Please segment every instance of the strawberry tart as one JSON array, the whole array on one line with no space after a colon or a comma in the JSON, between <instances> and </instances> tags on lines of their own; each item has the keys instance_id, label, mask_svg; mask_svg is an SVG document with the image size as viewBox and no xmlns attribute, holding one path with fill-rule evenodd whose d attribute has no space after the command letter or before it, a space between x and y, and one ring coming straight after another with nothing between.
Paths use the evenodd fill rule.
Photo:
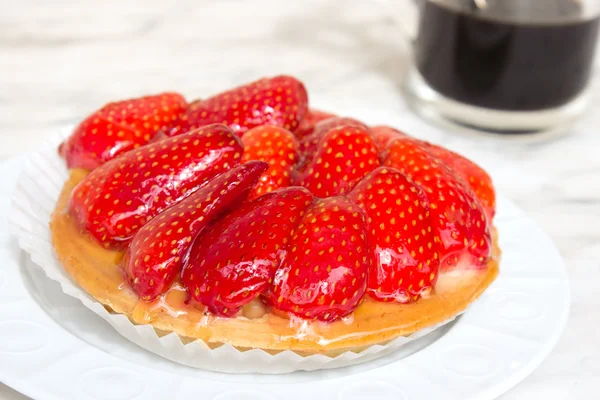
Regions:
<instances>
[{"instance_id":1,"label":"strawberry tart","mask_svg":"<svg viewBox=\"0 0 600 400\"><path fill-rule=\"evenodd\" d=\"M192 103L174 92L109 103L82 121L58 149L70 171L50 222L55 253L67 272L80 286L112 312L126 315L134 324L150 324L161 334L175 332L186 341L201 339L214 347L226 343L241 349L292 350L302 354L333 354L349 350L356 351L445 322L464 311L497 277L500 253L494 228L495 196L490 176L476 164L457 154L387 126L367 126L364 122L309 108L305 86L292 76L265 78Z\"/></svg>"}]
</instances>

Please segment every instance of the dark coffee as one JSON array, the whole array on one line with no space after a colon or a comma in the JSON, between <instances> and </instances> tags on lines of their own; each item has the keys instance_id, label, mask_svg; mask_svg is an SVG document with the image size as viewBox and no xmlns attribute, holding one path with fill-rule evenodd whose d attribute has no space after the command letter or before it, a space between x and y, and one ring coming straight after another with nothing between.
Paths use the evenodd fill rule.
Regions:
<instances>
[{"instance_id":1,"label":"dark coffee","mask_svg":"<svg viewBox=\"0 0 600 400\"><path fill-rule=\"evenodd\" d=\"M503 110L524 111L551 108L565 104L578 95L586 85L592 68L599 22L598 18L572 22L567 24L541 24L509 23L482 17L476 13L462 13L428 1L424 8L416 48L416 63L421 74L431 87L445 96L461 102L481 107Z\"/></svg>"}]
</instances>

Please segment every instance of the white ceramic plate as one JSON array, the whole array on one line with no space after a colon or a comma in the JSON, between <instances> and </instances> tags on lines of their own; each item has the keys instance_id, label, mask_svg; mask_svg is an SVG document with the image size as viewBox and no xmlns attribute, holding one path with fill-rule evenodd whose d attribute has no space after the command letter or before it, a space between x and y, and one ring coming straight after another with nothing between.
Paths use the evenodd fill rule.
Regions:
<instances>
[{"instance_id":1,"label":"white ceramic plate","mask_svg":"<svg viewBox=\"0 0 600 400\"><path fill-rule=\"evenodd\" d=\"M443 398L447 400L492 399L514 386L538 366L555 345L567 319L569 303L568 282L563 262L549 238L511 202L500 197L496 222L503 252L500 277L466 313L451 324L407 345L391 355L360 365L332 370L293 373L284 375L226 374L202 371L176 364L139 348L119 335L103 320L74 299L62 293L58 284L46 278L39 268L31 263L8 233L6 214L22 161L18 159L0 164L0 369L0 381L35 399L80 399L119 400L163 398L189 398L222 400L325 399L347 400L368 398L419 399Z\"/></svg>"}]
</instances>

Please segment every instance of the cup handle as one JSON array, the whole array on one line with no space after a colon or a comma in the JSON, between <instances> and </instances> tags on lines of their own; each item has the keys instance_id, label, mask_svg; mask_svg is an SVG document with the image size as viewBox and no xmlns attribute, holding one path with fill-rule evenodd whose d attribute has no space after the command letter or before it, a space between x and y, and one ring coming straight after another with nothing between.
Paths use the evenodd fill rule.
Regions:
<instances>
[{"instance_id":1,"label":"cup handle","mask_svg":"<svg viewBox=\"0 0 600 400\"><path fill-rule=\"evenodd\" d=\"M399 28L406 40L412 45L416 38L418 30L420 9L421 5L425 0L376 0L385 10L385 11L394 21Z\"/></svg>"}]
</instances>

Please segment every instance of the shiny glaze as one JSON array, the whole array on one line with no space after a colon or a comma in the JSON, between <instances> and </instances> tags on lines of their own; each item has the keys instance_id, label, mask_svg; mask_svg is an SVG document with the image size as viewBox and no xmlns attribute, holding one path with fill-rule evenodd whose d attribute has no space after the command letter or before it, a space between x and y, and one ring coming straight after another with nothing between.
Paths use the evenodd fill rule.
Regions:
<instances>
[{"instance_id":1,"label":"shiny glaze","mask_svg":"<svg viewBox=\"0 0 600 400\"><path fill-rule=\"evenodd\" d=\"M187 103L183 96L176 93L164 93L155 95L109 103L82 121L74 130L70 137L60 146L59 151L64 158L69 168L83 168L91 170L119 155L148 143L159 131L168 130L179 121L187 107Z\"/></svg>"},{"instance_id":2,"label":"shiny glaze","mask_svg":"<svg viewBox=\"0 0 600 400\"><path fill-rule=\"evenodd\" d=\"M211 312L223 316L233 316L244 306L264 292L272 281L274 274L288 250L287 244L306 209L313 201L313 195L303 187L287 187L265 195L246 203L222 218L195 242L190 252L189 261L183 274L182 279L194 299L206 305Z\"/></svg>"},{"instance_id":3,"label":"shiny glaze","mask_svg":"<svg viewBox=\"0 0 600 400\"><path fill-rule=\"evenodd\" d=\"M270 78L264 78L202 100L195 101L188 109L179 127L172 130L169 134L174 135L213 123L224 123L240 136L250 129L263 125L269 125L278 126L293 131L298 127L308 109L308 97L303 84L295 78L288 76L277 76Z\"/></svg>"},{"instance_id":4,"label":"shiny glaze","mask_svg":"<svg viewBox=\"0 0 600 400\"><path fill-rule=\"evenodd\" d=\"M250 198L255 198L263 194L268 193L279 188L290 186L292 171L298 161L298 142L295 136L289 131L283 128L272 126L261 126L252 129L245 133L241 140L244 145L244 153L242 157L242 162L246 162L252 160L261 160L269 163L269 171L261 177L259 182L250 194Z\"/></svg>"},{"instance_id":5,"label":"shiny glaze","mask_svg":"<svg viewBox=\"0 0 600 400\"><path fill-rule=\"evenodd\" d=\"M432 290L438 277L440 261L440 239L436 231L432 229L433 221L430 217L430 205L425 192L399 171L386 167L379 167L368 175L355 187L348 197L358 205L366 215L369 247L374 262L370 270L367 291L370 296L381 301L394 301L405 303L416 301L424 294Z\"/></svg>"},{"instance_id":6,"label":"shiny glaze","mask_svg":"<svg viewBox=\"0 0 600 400\"><path fill-rule=\"evenodd\" d=\"M169 289L175 277L180 274L193 240L211 223L227 210L236 207L245 199L260 177L268 169L268 164L258 161L251 161L218 175L185 199L166 209L142 227L134 237L123 261L123 267L132 287L143 300L152 300Z\"/></svg>"},{"instance_id":7,"label":"shiny glaze","mask_svg":"<svg viewBox=\"0 0 600 400\"><path fill-rule=\"evenodd\" d=\"M300 170L303 170L305 166L315 153L320 142L324 135L334 128L345 126L351 126L360 128L367 130L368 128L365 124L353 118L343 117L334 117L325 119L318 122L314 125L309 133L305 133L300 142L299 148L302 158L302 164Z\"/></svg>"},{"instance_id":8,"label":"shiny glaze","mask_svg":"<svg viewBox=\"0 0 600 400\"><path fill-rule=\"evenodd\" d=\"M220 124L216 124L172 138L150 144L106 163L91 172L73 191L70 201L70 208L82 227L103 245L114 247L126 244L144 224L170 205L186 197L204 184L212 177L240 163L243 148L238 138L228 128Z\"/></svg>"},{"instance_id":9,"label":"shiny glaze","mask_svg":"<svg viewBox=\"0 0 600 400\"><path fill-rule=\"evenodd\" d=\"M441 243L440 259L442 268L451 268L457 265L460 260L466 257L470 258L466 263L484 267L491 253L492 243L490 231L491 221L487 219L483 206L468 185L461 180L446 164L429 152L422 142L407 136L394 139L384 151L382 164L396 169L405 174L425 192L429 201L432 227L439 236Z\"/></svg>"},{"instance_id":10,"label":"shiny glaze","mask_svg":"<svg viewBox=\"0 0 600 400\"><path fill-rule=\"evenodd\" d=\"M344 197L339 196L318 200L307 210L286 247L287 251L275 276L269 297L275 308L309 320L333 321L351 313L361 301L365 291L371 259L369 253L363 213L358 207Z\"/></svg>"},{"instance_id":11,"label":"shiny glaze","mask_svg":"<svg viewBox=\"0 0 600 400\"><path fill-rule=\"evenodd\" d=\"M294 182L307 188L316 196L321 198L346 194L367 174L380 165L378 150L367 128L348 124L335 127L324 133L315 152L311 156L306 165L301 167L296 174Z\"/></svg>"},{"instance_id":12,"label":"shiny glaze","mask_svg":"<svg viewBox=\"0 0 600 400\"><path fill-rule=\"evenodd\" d=\"M469 185L473 192L482 204L487 215L488 221L492 220L495 214L496 200L495 192L491 177L480 167L468 159L458 154L440 146L425 142L422 142L429 152L449 166L458 177L462 178L465 183Z\"/></svg>"}]
</instances>

